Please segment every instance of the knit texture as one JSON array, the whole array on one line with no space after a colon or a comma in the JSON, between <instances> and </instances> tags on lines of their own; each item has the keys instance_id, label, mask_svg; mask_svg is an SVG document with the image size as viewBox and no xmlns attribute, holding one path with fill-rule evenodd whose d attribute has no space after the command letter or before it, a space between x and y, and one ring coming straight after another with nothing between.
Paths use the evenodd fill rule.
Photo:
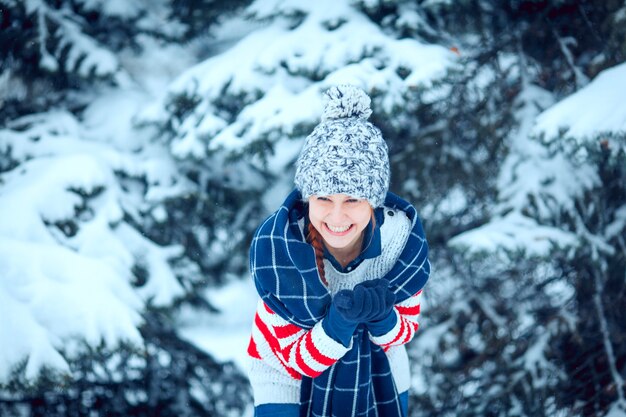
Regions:
<instances>
[{"instance_id":1,"label":"knit texture","mask_svg":"<svg viewBox=\"0 0 626 417\"><path fill-rule=\"evenodd\" d=\"M325 316L332 296L318 275L313 247L306 243L298 223L304 215L305 208L300 193L292 192L279 210L267 219L257 230L251 246L250 265L258 291L264 303L284 320L302 329L318 328L320 322ZM301 409L307 410L306 415L327 416L358 415L363 416L383 415L392 417L401 415L397 392L387 357L381 345L374 343L364 326L360 326L354 336L348 351L331 366L313 378L303 376L301 390ZM398 258L383 277L388 280L398 302L405 300L419 292L429 277L430 269L428 259L428 249L417 213L411 205L393 194L389 193L384 205L404 212L411 222L410 232Z\"/></svg>"},{"instance_id":2,"label":"knit texture","mask_svg":"<svg viewBox=\"0 0 626 417\"><path fill-rule=\"evenodd\" d=\"M366 120L371 116L370 99L364 91L354 86L342 85L330 89L325 93L326 104L321 121L307 138L296 164L295 184L305 200L314 195L345 194L356 198L365 199L375 208L382 205L389 187L390 174L388 149L379 129Z\"/></svg>"}]
</instances>

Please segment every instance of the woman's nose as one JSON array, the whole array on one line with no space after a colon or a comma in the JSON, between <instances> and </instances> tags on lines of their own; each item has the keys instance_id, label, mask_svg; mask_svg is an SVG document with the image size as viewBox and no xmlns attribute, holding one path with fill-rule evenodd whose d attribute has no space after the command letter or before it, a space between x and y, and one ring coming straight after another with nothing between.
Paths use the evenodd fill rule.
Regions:
<instances>
[{"instance_id":1,"label":"woman's nose","mask_svg":"<svg viewBox=\"0 0 626 417\"><path fill-rule=\"evenodd\" d=\"M334 204L332 208L330 213L330 217L333 221L338 222L344 220L346 216L346 214L342 204Z\"/></svg>"}]
</instances>

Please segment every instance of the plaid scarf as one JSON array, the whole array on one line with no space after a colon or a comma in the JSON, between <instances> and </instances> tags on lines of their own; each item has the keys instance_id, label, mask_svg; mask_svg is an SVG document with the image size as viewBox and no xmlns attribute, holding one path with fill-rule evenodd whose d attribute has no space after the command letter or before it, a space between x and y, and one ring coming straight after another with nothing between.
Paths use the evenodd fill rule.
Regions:
<instances>
[{"instance_id":1,"label":"plaid scarf","mask_svg":"<svg viewBox=\"0 0 626 417\"><path fill-rule=\"evenodd\" d=\"M304 329L310 329L325 316L332 297L318 275L314 248L307 242L298 222L306 215L306 207L298 191L294 189L278 210L262 223L255 233L250 250L250 267L259 294L265 303L276 313L289 322ZM371 342L366 328L361 324L353 337L353 345L346 355L316 378L303 377L301 392L301 415L330 417L347 416L402 416L398 395L386 355L381 347ZM384 205L390 208L402 210L412 222L412 230L398 260L385 277L396 294L396 302L401 302L418 292L425 284L429 276L428 248L420 220L414 207L393 193L388 193Z\"/></svg>"}]
</instances>

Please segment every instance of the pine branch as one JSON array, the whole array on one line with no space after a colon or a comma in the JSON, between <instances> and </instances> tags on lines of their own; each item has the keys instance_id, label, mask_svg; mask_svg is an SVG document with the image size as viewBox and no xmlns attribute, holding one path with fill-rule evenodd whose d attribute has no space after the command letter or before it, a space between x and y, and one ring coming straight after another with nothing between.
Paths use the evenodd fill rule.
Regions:
<instances>
[{"instance_id":1,"label":"pine branch","mask_svg":"<svg viewBox=\"0 0 626 417\"><path fill-rule=\"evenodd\" d=\"M576 41L574 38L570 37L563 38L558 34L557 29L550 25L551 30L553 35L557 41L560 48L561 52L564 57L566 62L572 71L576 82L577 90L583 87L589 83L589 78L576 66L573 55L570 49L570 45L576 45Z\"/></svg>"},{"instance_id":2,"label":"pine branch","mask_svg":"<svg viewBox=\"0 0 626 417\"><path fill-rule=\"evenodd\" d=\"M65 9L57 10L47 5L43 0L28 0L27 5L27 13L36 15L38 44L40 59L40 67L45 70L54 73L61 71L74 74L87 79L94 77L103 78L120 79L120 64L116 56L109 50L98 43L95 39L84 33L83 26L87 23L80 21L79 15L74 15Z\"/></svg>"},{"instance_id":3,"label":"pine branch","mask_svg":"<svg viewBox=\"0 0 626 417\"><path fill-rule=\"evenodd\" d=\"M600 329L602 334L604 347L612 379L616 387L616 391L619 404L626 406L626 400L624 392L626 386L624 380L621 375L616 366L616 357L614 352L608 327L607 321L602 302L602 295L604 291L602 282L600 280L600 273L594 273L594 282L595 292L593 295L594 305L595 305L600 323ZM606 282L606 266L603 262L599 272L601 272Z\"/></svg>"}]
</instances>

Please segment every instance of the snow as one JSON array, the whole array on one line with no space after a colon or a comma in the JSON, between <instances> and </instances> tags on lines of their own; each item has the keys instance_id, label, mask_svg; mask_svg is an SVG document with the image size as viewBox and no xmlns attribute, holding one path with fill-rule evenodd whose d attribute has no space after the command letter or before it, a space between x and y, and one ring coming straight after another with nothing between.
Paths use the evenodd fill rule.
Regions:
<instances>
[{"instance_id":1,"label":"snow","mask_svg":"<svg viewBox=\"0 0 626 417\"><path fill-rule=\"evenodd\" d=\"M26 359L26 378L33 380L44 365L67 373L68 366L61 354L64 349L64 340L76 337L84 338L90 345L97 346L102 342L113 348L122 340L139 344L141 340L137 327L140 323L140 301L114 266L104 260L78 255L74 251L49 243L26 242L2 237L0 241L0 252L4 253L0 271L0 316L12 320L3 320L3 325L0 329L0 340L12 342L1 344L5 348L0 351L0 381L6 381L17 364ZM63 352L71 357L74 352Z\"/></svg>"},{"instance_id":2,"label":"snow","mask_svg":"<svg viewBox=\"0 0 626 417\"><path fill-rule=\"evenodd\" d=\"M538 116L533 131L534 135L544 135L548 141L555 141L561 134L580 142L601 133L614 132L626 133L626 108L623 104L626 90L626 62L605 70L596 76L593 81L577 92L567 97Z\"/></svg>"},{"instance_id":3,"label":"snow","mask_svg":"<svg viewBox=\"0 0 626 417\"><path fill-rule=\"evenodd\" d=\"M84 36L79 27L71 21L63 21L61 28L61 34L60 49L68 49L67 65L68 69L76 69L79 74L86 78L89 77L92 71L98 76L104 76L115 73L119 69L119 64L116 56L110 51L99 46L90 38Z\"/></svg>"},{"instance_id":4,"label":"snow","mask_svg":"<svg viewBox=\"0 0 626 417\"><path fill-rule=\"evenodd\" d=\"M598 75L593 81L576 93L556 104L548 92L527 83L517 99L519 104L517 115L519 126L510 136L510 152L503 164L498 180L499 202L489 223L459 235L449 241L449 245L463 250L469 255L497 253L506 260L512 254L545 257L555 248L565 249L574 246L579 238L575 232L556 228L549 225L551 219L560 216L562 209L575 213L575 200L589 190L600 185L601 181L594 166L564 153L553 153L536 139L541 133L552 142L559 140L557 136L568 125L567 136L581 142L589 136L605 131L615 132L626 129L626 110L618 104L619 88L626 78L626 65L622 64ZM599 237L587 234L586 238L599 250L612 251ZM609 230L619 230L623 223L619 214ZM529 212L535 214L531 219ZM599 106L602 110L595 112Z\"/></svg>"},{"instance_id":5,"label":"snow","mask_svg":"<svg viewBox=\"0 0 626 417\"><path fill-rule=\"evenodd\" d=\"M22 363L25 380L34 380L43 367L62 373L70 372L68 361L80 353L80 340L93 347L103 346L112 349L124 342L141 346L142 338L138 329L142 322L141 314L147 302L159 306L168 305L184 292L168 264L168 259L178 255L181 249L159 247L124 222L124 212L136 216L150 201L139 201L120 187L115 172L120 171L146 178L153 195L155 189L170 187L183 191L184 187L171 181L174 172L166 154L145 144L139 153L139 143L149 143L143 138L133 138L137 133L129 130L132 109L137 108L141 95L102 92L91 108L86 108L84 121L59 110L29 116L10 122L7 129L0 130L0 149L21 163L17 168L3 174L0 197L0 245L0 317L5 318L0 329L0 383L6 382ZM134 288L131 269L138 263L150 273L145 286Z\"/></svg>"},{"instance_id":6,"label":"snow","mask_svg":"<svg viewBox=\"0 0 626 417\"><path fill-rule=\"evenodd\" d=\"M605 230L605 235L607 239L611 239L618 236L625 227L626 225L626 206L623 206L617 210L615 214L615 220L608 225Z\"/></svg>"},{"instance_id":7,"label":"snow","mask_svg":"<svg viewBox=\"0 0 626 417\"><path fill-rule=\"evenodd\" d=\"M552 370L553 366L545 356L545 354L548 350L548 344L551 338L551 332L546 331L538 334L541 334L526 351L521 360L525 369L533 376L533 380L536 388L542 388L546 381L546 377L544 374L548 368Z\"/></svg>"},{"instance_id":8,"label":"snow","mask_svg":"<svg viewBox=\"0 0 626 417\"><path fill-rule=\"evenodd\" d=\"M558 207L564 207L573 211L573 198L581 196L586 191L600 184L600 179L592 166L575 164L572 160L561 154L549 155L544 148L537 148L538 153L532 155L528 154L521 158L518 153L515 167L512 171L516 176L512 178L512 182L502 187L500 194L500 198L506 201L508 205L521 209L528 206L530 196L536 196L534 202L537 206L538 215L542 218L547 218L554 214ZM529 149L534 146L530 144Z\"/></svg>"},{"instance_id":9,"label":"snow","mask_svg":"<svg viewBox=\"0 0 626 417\"><path fill-rule=\"evenodd\" d=\"M43 57L42 66L52 71L57 70L59 63L54 55L63 51L67 54L66 69L75 71L86 79L93 71L95 75L102 76L114 74L119 68L118 60L112 52L98 44L94 40L83 33L78 23L70 19L61 11L52 8L40 0L27 0L26 8L29 13L37 13L40 42L40 52ZM52 53L45 49L46 39L49 35L46 23L46 18L58 24L58 30L54 35L58 40L59 44L57 49Z\"/></svg>"},{"instance_id":10,"label":"snow","mask_svg":"<svg viewBox=\"0 0 626 417\"><path fill-rule=\"evenodd\" d=\"M438 45L429 45L420 43L410 39L403 39L389 44L389 52L392 59L390 66L395 68L404 67L412 70L410 75L405 79L405 83L412 87L430 87L433 80L444 74L446 70L451 63L451 52Z\"/></svg>"},{"instance_id":11,"label":"snow","mask_svg":"<svg viewBox=\"0 0 626 417\"><path fill-rule=\"evenodd\" d=\"M604 417L626 417L626 403L622 401L621 403L619 402L614 403L610 408L609 411Z\"/></svg>"},{"instance_id":12,"label":"snow","mask_svg":"<svg viewBox=\"0 0 626 417\"><path fill-rule=\"evenodd\" d=\"M171 143L172 150L180 159L188 155L198 158L221 150L227 153L239 153L256 141L266 139L273 143L283 136L292 136L295 131L309 131L319 120L323 106L321 92L336 83L352 83L371 91L399 91L398 95L387 94L381 112L391 113L407 104L401 92L410 88L429 87L435 78L442 77L454 62L454 55L442 46L425 44L413 39L395 40L385 35L379 27L347 3L325 0L317 2L284 1L280 2L256 1L247 10L258 22L271 17L282 16L249 33L241 32L244 36L229 49L194 66L180 75L170 86L165 97L144 110L140 118L145 123L166 124L170 115L164 110L178 97L184 96L198 101L191 111L176 127L178 135ZM294 29L290 26L295 15L303 15L302 21ZM395 71L401 66L410 72L404 80ZM231 101L235 109L224 110L221 103ZM319 81L311 82L311 74ZM280 158L285 162L290 162L289 158ZM277 171L285 168L276 165Z\"/></svg>"},{"instance_id":13,"label":"snow","mask_svg":"<svg viewBox=\"0 0 626 417\"><path fill-rule=\"evenodd\" d=\"M163 146L151 141L153 129L136 129L135 114L163 94L174 76L191 64L190 49L179 46L162 47L147 37L141 39L145 52L139 55L121 52L119 62L110 60L94 44L85 44L74 23L63 22L66 36L73 36L70 53L78 60L83 46L91 54L80 65L105 67L124 65L131 81L122 88L100 88L79 117L59 108L9 121L0 131L0 152L9 160L20 162L17 168L3 173L0 182L0 254L0 317L4 318L0 331L0 384L11 380L21 365L25 381L34 381L42 369L68 374L70 361L86 348L114 349L122 343L141 346L143 341L138 329L146 306L166 307L185 293L169 263L170 259L181 256L182 247L162 247L149 240L124 220L126 215L141 223L145 212L158 213L155 221L164 220L163 200L190 192L189 184L180 175L170 153ZM89 3L89 7L99 7L106 3L109 12L128 16L134 7L124 2L105 2L101 5L97 0ZM61 19L58 12L35 0L26 3L34 11ZM132 269L140 266L149 277L143 285L136 287Z\"/></svg>"},{"instance_id":14,"label":"snow","mask_svg":"<svg viewBox=\"0 0 626 417\"><path fill-rule=\"evenodd\" d=\"M200 314L196 311L190 310L182 313L177 321L180 335L200 348L210 353L217 360L221 362L231 361L244 372L247 368L247 350L252 324L258 301L258 295L251 278L243 280L235 279L230 284L218 289L208 289L205 294L210 303L219 310L219 314Z\"/></svg>"}]
</instances>

